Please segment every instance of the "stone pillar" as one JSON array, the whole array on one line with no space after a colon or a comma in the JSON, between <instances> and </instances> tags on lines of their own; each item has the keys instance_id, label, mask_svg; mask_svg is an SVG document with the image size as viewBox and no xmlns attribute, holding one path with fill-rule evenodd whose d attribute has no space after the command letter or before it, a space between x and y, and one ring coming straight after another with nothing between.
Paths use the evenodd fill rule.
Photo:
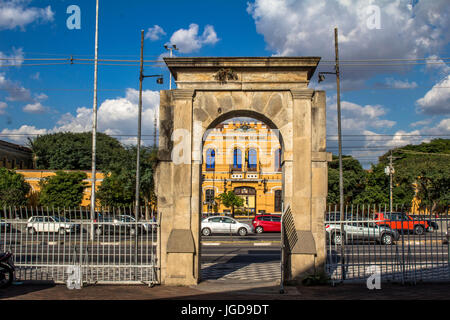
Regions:
<instances>
[{"instance_id":1,"label":"stone pillar","mask_svg":"<svg viewBox=\"0 0 450 320\"><path fill-rule=\"evenodd\" d=\"M312 222L315 215L312 204L312 108L311 101L314 91L311 89L302 89L298 90L291 90L293 101L293 120L292 139L293 143L292 158L292 197L290 207L296 235L292 237L289 244L287 260L288 260L288 281L297 282L304 276L315 271L315 262L317 253L316 248L316 242L312 230Z\"/></svg>"},{"instance_id":2,"label":"stone pillar","mask_svg":"<svg viewBox=\"0 0 450 320\"><path fill-rule=\"evenodd\" d=\"M324 220L326 209L326 203L328 187L328 169L327 162L331 161L332 155L326 152L326 95L324 91L315 91L312 100L312 150L312 209L311 230L315 240L316 252L315 268L317 273L324 271L326 256L326 245L324 229Z\"/></svg>"},{"instance_id":3,"label":"stone pillar","mask_svg":"<svg viewBox=\"0 0 450 320\"><path fill-rule=\"evenodd\" d=\"M161 224L161 283L169 285L190 285L197 284L199 279L199 216L198 191L200 181L198 159L193 159L192 137L193 127L192 110L193 90L161 91L160 116L160 124L161 128L159 154L158 153L159 162L156 172L155 178L157 182L158 212ZM168 135L174 141L168 141Z\"/></svg>"}]
</instances>

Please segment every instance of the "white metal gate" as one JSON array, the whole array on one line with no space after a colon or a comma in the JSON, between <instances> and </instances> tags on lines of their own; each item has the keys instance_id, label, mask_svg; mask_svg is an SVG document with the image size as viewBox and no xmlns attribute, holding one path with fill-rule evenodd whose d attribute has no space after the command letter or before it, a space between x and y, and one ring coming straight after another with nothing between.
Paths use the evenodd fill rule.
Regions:
<instances>
[{"instance_id":1,"label":"white metal gate","mask_svg":"<svg viewBox=\"0 0 450 320\"><path fill-rule=\"evenodd\" d=\"M147 213L142 217L135 219L132 208L103 208L96 213L92 220L88 208L67 209L31 208L4 208L1 215L0 240L0 251L11 251L14 255L14 261L16 268L16 280L21 281L48 281L56 283L66 283L68 279L78 272L83 284L108 283L136 284L141 283L151 285L159 283L160 259L159 261L160 228L157 214L147 208L140 211Z\"/></svg>"}]
</instances>

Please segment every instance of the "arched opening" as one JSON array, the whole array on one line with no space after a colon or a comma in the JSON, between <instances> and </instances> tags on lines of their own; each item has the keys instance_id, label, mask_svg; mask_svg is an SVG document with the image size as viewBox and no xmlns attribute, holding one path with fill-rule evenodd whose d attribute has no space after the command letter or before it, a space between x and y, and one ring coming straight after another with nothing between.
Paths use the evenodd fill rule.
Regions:
<instances>
[{"instance_id":1,"label":"arched opening","mask_svg":"<svg viewBox=\"0 0 450 320\"><path fill-rule=\"evenodd\" d=\"M220 117L212 122L203 136L202 146L201 193L201 250L200 259L202 280L226 280L273 281L279 279L281 214L283 198L283 183L282 160L283 144L281 135L275 125L263 115L248 111L233 111ZM250 226L252 231L241 236L235 226L236 222ZM266 271L264 275L252 273L251 269L256 267ZM230 249L232 253L224 254L222 246ZM232 197L238 199L233 205ZM204 232L206 228L216 229ZM255 220L259 229L257 234ZM220 243L219 247L210 245Z\"/></svg>"}]
</instances>

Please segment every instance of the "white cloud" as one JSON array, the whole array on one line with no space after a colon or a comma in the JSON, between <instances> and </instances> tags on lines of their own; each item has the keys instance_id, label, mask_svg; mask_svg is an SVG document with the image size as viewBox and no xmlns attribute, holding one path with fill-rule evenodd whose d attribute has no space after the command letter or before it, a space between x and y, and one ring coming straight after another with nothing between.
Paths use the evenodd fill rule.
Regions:
<instances>
[{"instance_id":1,"label":"white cloud","mask_svg":"<svg viewBox=\"0 0 450 320\"><path fill-rule=\"evenodd\" d=\"M180 29L173 33L170 39L170 43L175 44L179 49L180 53L189 53L198 51L202 46L207 45L213 45L219 41L219 40L213 26L209 25L205 26L203 34L199 36L199 27L196 23L189 24L189 29Z\"/></svg>"},{"instance_id":2,"label":"white cloud","mask_svg":"<svg viewBox=\"0 0 450 320\"><path fill-rule=\"evenodd\" d=\"M10 56L2 52L0 52L0 66L5 65L22 65L24 61L23 58L24 58L23 49L21 48L17 49L13 47L13 52Z\"/></svg>"},{"instance_id":3,"label":"white cloud","mask_svg":"<svg viewBox=\"0 0 450 320\"><path fill-rule=\"evenodd\" d=\"M417 107L417 112L427 114L450 114L450 75L448 75L425 94L425 96L416 101Z\"/></svg>"},{"instance_id":4,"label":"white cloud","mask_svg":"<svg viewBox=\"0 0 450 320\"><path fill-rule=\"evenodd\" d=\"M339 52L341 60L356 59L399 58L420 58L433 53L437 53L444 49L450 39L450 18L450 7L447 0L421 0L411 6L411 0L352 0L328 1L306 0L256 0L248 4L247 11L254 19L257 32L263 35L268 49L273 51L274 55L287 56L320 56L327 60L334 60L334 28L339 27ZM397 67L358 68L342 67L349 78L358 79L366 79L378 72L389 72L409 69L405 67ZM371 16L367 12L369 5L376 5L380 10L380 29L369 28L367 23Z\"/></svg>"},{"instance_id":5,"label":"white cloud","mask_svg":"<svg viewBox=\"0 0 450 320\"><path fill-rule=\"evenodd\" d=\"M154 27L148 29L147 33L145 35L145 39L149 39L153 41L159 40L160 38L160 36L162 36L166 35L166 32L159 26L158 25L154 25Z\"/></svg>"},{"instance_id":6,"label":"white cloud","mask_svg":"<svg viewBox=\"0 0 450 320\"><path fill-rule=\"evenodd\" d=\"M447 66L448 62L445 62L436 55L432 55L427 58L431 60L426 60L426 66L427 70L436 71L440 73L441 74L450 74L450 66Z\"/></svg>"},{"instance_id":7,"label":"white cloud","mask_svg":"<svg viewBox=\"0 0 450 320\"><path fill-rule=\"evenodd\" d=\"M5 102L1 102L0 100L0 115L5 114L5 109L7 108L7 104Z\"/></svg>"},{"instance_id":8,"label":"white cloud","mask_svg":"<svg viewBox=\"0 0 450 320\"><path fill-rule=\"evenodd\" d=\"M422 120L411 123L410 126L412 127L425 126L431 124L432 120L431 118L423 120Z\"/></svg>"},{"instance_id":9,"label":"white cloud","mask_svg":"<svg viewBox=\"0 0 450 320\"><path fill-rule=\"evenodd\" d=\"M35 126L23 125L20 128L16 129L3 129L1 132L2 136L17 143L24 144L26 143L27 139L27 137L34 137L37 135L49 133L47 129L37 129Z\"/></svg>"},{"instance_id":10,"label":"white cloud","mask_svg":"<svg viewBox=\"0 0 450 320\"><path fill-rule=\"evenodd\" d=\"M413 81L413 82L398 80L396 80L392 78L387 78L385 83L389 86L394 88L405 89L410 89L415 88L418 86L416 82Z\"/></svg>"},{"instance_id":11,"label":"white cloud","mask_svg":"<svg viewBox=\"0 0 450 320\"><path fill-rule=\"evenodd\" d=\"M5 90L9 95L6 99L6 100L11 101L32 101L31 94L29 90L23 87L19 84L10 80L6 79L5 73L0 73L0 89Z\"/></svg>"},{"instance_id":12,"label":"white cloud","mask_svg":"<svg viewBox=\"0 0 450 320\"><path fill-rule=\"evenodd\" d=\"M44 106L39 102L35 102L37 103L26 104L28 105L24 106L22 110L27 113L30 113L37 114L45 113L50 110L49 109L49 108Z\"/></svg>"},{"instance_id":13,"label":"white cloud","mask_svg":"<svg viewBox=\"0 0 450 320\"><path fill-rule=\"evenodd\" d=\"M51 6L47 6L46 8L26 7L30 1L24 0L0 0L0 29L14 29L18 26L21 30L25 30L25 26L36 21L39 22L48 22L53 21L54 17L54 13L51 8Z\"/></svg>"},{"instance_id":14,"label":"white cloud","mask_svg":"<svg viewBox=\"0 0 450 320\"><path fill-rule=\"evenodd\" d=\"M98 131L114 136L119 139L122 143L129 144L136 143L138 112L138 102L139 96L137 90L128 88L125 97L120 97L113 99L107 99L98 107ZM70 132L84 132L92 130L92 108L81 107L76 109L76 114L67 113L63 115L52 129L38 129L33 126L26 125L14 130L4 129L1 134L16 133L35 133L34 131L39 131L36 133ZM154 134L154 119L159 107L159 91L143 90L143 97L142 124L142 144L149 145L153 143L153 137L148 136ZM26 141L26 136L10 137L17 142L22 142Z\"/></svg>"}]
</instances>

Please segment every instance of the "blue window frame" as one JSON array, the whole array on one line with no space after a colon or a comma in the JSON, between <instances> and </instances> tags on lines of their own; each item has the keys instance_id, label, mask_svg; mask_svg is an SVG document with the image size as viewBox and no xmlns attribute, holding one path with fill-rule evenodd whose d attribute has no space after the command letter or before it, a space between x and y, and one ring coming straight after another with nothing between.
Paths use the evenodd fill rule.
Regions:
<instances>
[{"instance_id":1,"label":"blue window frame","mask_svg":"<svg viewBox=\"0 0 450 320\"><path fill-rule=\"evenodd\" d=\"M248 168L251 169L256 169L257 167L257 154L256 149L252 149L254 148L248 150Z\"/></svg>"},{"instance_id":2,"label":"blue window frame","mask_svg":"<svg viewBox=\"0 0 450 320\"><path fill-rule=\"evenodd\" d=\"M206 169L214 169L215 167L215 150L213 149L208 149L206 155Z\"/></svg>"},{"instance_id":3,"label":"blue window frame","mask_svg":"<svg viewBox=\"0 0 450 320\"><path fill-rule=\"evenodd\" d=\"M240 149L236 148L234 149L233 158L233 167L236 168L241 169L242 167L242 153Z\"/></svg>"},{"instance_id":4,"label":"blue window frame","mask_svg":"<svg viewBox=\"0 0 450 320\"><path fill-rule=\"evenodd\" d=\"M277 151L276 149L275 156L275 170L280 171L281 169L281 149L280 147Z\"/></svg>"}]
</instances>

